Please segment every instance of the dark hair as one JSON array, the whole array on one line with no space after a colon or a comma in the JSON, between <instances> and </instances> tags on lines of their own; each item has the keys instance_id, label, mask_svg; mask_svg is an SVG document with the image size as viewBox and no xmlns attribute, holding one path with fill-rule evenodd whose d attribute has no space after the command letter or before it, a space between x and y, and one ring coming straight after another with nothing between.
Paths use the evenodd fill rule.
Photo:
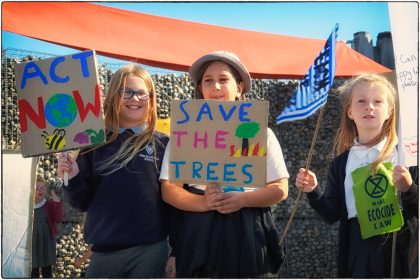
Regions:
<instances>
[{"instance_id":1,"label":"dark hair","mask_svg":"<svg viewBox=\"0 0 420 280\"><path fill-rule=\"evenodd\" d=\"M199 76L198 74L199 80L198 78L197 83L195 86L195 90L196 94L195 98L198 99L202 99L204 98L201 91L199 91L199 85L201 84L204 73L211 64L215 62L221 62L227 65L230 71L235 79L237 83L242 82L243 82L241 77L238 71L232 66L228 63L224 61L220 60L212 60L205 62L200 68L198 72Z\"/></svg>"}]
</instances>

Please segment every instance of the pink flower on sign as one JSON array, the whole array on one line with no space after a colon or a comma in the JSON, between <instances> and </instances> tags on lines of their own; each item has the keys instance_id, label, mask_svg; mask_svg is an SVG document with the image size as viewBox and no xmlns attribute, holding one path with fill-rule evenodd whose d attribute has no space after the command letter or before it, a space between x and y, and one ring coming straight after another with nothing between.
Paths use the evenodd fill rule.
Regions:
<instances>
[{"instance_id":1,"label":"pink flower on sign","mask_svg":"<svg viewBox=\"0 0 420 280\"><path fill-rule=\"evenodd\" d=\"M74 142L76 142L80 144L88 144L89 142L89 134L85 132L81 132L77 134L76 134L74 138Z\"/></svg>"}]
</instances>

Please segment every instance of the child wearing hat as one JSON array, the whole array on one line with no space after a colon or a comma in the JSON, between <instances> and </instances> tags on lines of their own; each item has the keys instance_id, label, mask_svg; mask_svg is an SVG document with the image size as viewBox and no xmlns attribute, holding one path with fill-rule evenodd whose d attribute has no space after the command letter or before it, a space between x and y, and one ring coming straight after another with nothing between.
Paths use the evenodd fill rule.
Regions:
<instances>
[{"instance_id":1,"label":"child wearing hat","mask_svg":"<svg viewBox=\"0 0 420 280\"><path fill-rule=\"evenodd\" d=\"M160 177L162 184L162 194L164 201L179 209L173 221L177 226L172 255L175 259L175 265L167 267L168 275L175 276L175 268L177 277L186 278L196 277L215 278L246 278L261 277L269 273L276 273L283 261L283 253L279 243L278 233L275 227L270 207L286 199L288 194L288 174L280 145L271 129L267 128L267 168L266 185L262 188L250 188L245 191L241 188L234 191L224 191L223 187L213 183L202 186L184 184L184 186L169 182L169 163L170 143L166 149ZM243 100L245 94L251 90L251 78L247 69L235 54L225 51L217 51L203 56L193 63L189 71L190 75L195 86L195 98L200 99L223 100L227 101Z\"/></svg>"}]
</instances>

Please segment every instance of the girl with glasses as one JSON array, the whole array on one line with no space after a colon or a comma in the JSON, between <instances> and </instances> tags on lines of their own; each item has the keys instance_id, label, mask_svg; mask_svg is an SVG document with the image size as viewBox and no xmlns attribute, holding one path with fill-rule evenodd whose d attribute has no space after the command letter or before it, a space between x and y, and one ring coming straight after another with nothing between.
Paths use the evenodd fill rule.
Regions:
<instances>
[{"instance_id":1,"label":"girl with glasses","mask_svg":"<svg viewBox=\"0 0 420 280\"><path fill-rule=\"evenodd\" d=\"M161 198L159 175L162 160L168 137L154 130L157 117L156 94L154 84L149 73L138 65L127 65L115 72L111 79L109 89L104 102L105 124L107 135L106 143L98 147L82 150L76 161L70 154L62 153L59 158L58 173L62 178L65 171L69 174L69 185L64 189L72 206L87 212L84 230L85 243L92 244L91 250L93 254L85 277L102 278L158 278L163 276L168 253L165 211L165 205Z\"/></svg>"}]
</instances>

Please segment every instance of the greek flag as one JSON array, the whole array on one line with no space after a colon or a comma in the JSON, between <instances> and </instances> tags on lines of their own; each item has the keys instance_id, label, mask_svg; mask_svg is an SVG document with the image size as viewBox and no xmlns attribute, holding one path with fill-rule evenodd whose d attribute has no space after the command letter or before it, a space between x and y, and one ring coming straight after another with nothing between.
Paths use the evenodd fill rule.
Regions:
<instances>
[{"instance_id":1,"label":"greek flag","mask_svg":"<svg viewBox=\"0 0 420 280\"><path fill-rule=\"evenodd\" d=\"M323 48L298 86L294 95L287 106L277 118L277 124L285 122L303 119L311 115L320 108L327 103L328 91L333 82L335 74L335 65L336 43L337 33L339 25L337 23Z\"/></svg>"}]
</instances>

